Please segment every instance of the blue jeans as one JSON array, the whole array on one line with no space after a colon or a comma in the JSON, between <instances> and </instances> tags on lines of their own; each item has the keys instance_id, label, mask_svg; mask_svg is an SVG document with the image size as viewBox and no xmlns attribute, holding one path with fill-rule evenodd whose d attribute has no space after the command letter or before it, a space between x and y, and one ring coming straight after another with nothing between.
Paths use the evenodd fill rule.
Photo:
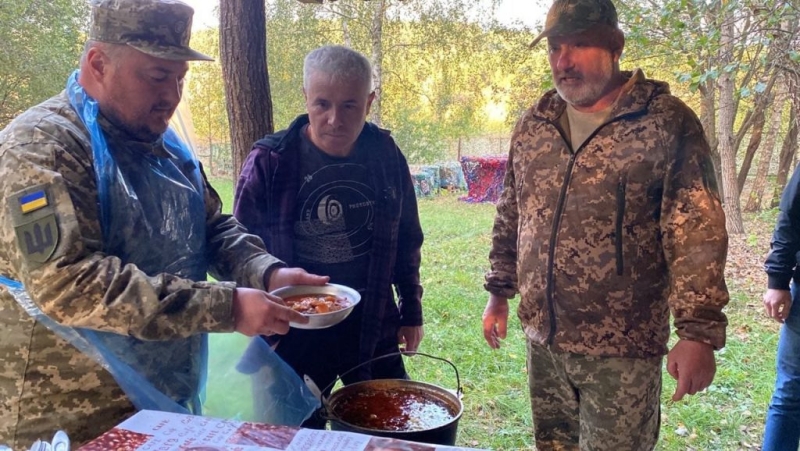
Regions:
<instances>
[{"instance_id":1,"label":"blue jeans","mask_svg":"<svg viewBox=\"0 0 800 451\"><path fill-rule=\"evenodd\" d=\"M762 451L797 451L800 440L800 292L793 282L792 287L792 305L789 315L781 329L777 354L777 375L774 393L768 409Z\"/></svg>"}]
</instances>

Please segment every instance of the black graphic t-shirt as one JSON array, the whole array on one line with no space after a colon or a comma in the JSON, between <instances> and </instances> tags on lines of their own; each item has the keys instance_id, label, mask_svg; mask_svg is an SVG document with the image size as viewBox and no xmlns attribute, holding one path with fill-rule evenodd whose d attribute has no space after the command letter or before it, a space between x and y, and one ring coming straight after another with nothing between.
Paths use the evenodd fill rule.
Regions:
<instances>
[{"instance_id":1,"label":"black graphic t-shirt","mask_svg":"<svg viewBox=\"0 0 800 451\"><path fill-rule=\"evenodd\" d=\"M294 228L294 241L295 263L312 273L331 276L331 282L346 285L363 292L366 287L370 252L372 245L375 194L370 181L365 159L364 149L357 146L348 157L335 157L325 154L310 141L304 128L300 150L300 172L301 182L296 202Z\"/></svg>"}]
</instances>

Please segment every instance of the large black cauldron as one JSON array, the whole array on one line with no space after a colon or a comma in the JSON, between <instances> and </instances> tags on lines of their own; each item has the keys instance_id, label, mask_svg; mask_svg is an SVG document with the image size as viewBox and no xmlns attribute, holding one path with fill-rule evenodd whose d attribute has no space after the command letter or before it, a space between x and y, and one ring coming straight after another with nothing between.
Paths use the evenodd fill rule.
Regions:
<instances>
[{"instance_id":1,"label":"large black cauldron","mask_svg":"<svg viewBox=\"0 0 800 451\"><path fill-rule=\"evenodd\" d=\"M448 360L422 353L404 353L408 355L421 355L446 362L452 366L455 371L457 380L457 392L453 392L435 385L417 381L398 379L383 379L360 382L343 387L333 392L327 400L323 400L322 417L329 419L332 430L338 430L433 444L455 445L458 424L463 412L463 406L460 399L461 389L457 368ZM403 414L403 420L395 423L405 425L398 428L375 428L359 420L365 416L384 417L390 412L394 412L396 407L391 405L393 400L399 403L412 398L419 404L433 407L437 414L433 417L424 415L420 418L414 418L414 411ZM376 396L383 404L354 404L365 396ZM367 361L349 371L376 360L398 354L393 353ZM360 409L357 416L353 416L354 409ZM372 410L364 412L364 408Z\"/></svg>"}]
</instances>

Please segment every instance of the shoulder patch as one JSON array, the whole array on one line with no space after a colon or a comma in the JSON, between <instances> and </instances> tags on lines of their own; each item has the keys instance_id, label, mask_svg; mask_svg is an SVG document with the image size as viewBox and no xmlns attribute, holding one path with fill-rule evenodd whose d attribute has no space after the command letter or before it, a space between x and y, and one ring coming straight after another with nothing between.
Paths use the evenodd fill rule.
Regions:
<instances>
[{"instance_id":1,"label":"shoulder patch","mask_svg":"<svg viewBox=\"0 0 800 451\"><path fill-rule=\"evenodd\" d=\"M24 214L30 213L37 210L48 206L48 200L44 189L38 189L33 192L20 197L18 200L21 212Z\"/></svg>"},{"instance_id":2,"label":"shoulder patch","mask_svg":"<svg viewBox=\"0 0 800 451\"><path fill-rule=\"evenodd\" d=\"M11 195L6 208L9 208L19 248L24 258L31 264L36 265L46 263L54 253L59 239L59 231L54 206L50 204L49 185L44 184L26 188Z\"/></svg>"}]
</instances>

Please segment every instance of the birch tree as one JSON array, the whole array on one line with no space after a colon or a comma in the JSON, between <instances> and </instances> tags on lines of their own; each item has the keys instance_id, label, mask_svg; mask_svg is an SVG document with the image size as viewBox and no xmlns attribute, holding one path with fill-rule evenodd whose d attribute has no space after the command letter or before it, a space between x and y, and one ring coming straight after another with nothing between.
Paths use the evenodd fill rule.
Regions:
<instances>
[{"instance_id":1,"label":"birch tree","mask_svg":"<svg viewBox=\"0 0 800 451\"><path fill-rule=\"evenodd\" d=\"M770 107L770 119L767 134L761 154L757 172L748 195L744 210L748 212L761 211L761 202L767 187L767 179L771 165L776 142L779 136L781 130L785 93L781 86L776 94L775 100Z\"/></svg>"}]
</instances>

